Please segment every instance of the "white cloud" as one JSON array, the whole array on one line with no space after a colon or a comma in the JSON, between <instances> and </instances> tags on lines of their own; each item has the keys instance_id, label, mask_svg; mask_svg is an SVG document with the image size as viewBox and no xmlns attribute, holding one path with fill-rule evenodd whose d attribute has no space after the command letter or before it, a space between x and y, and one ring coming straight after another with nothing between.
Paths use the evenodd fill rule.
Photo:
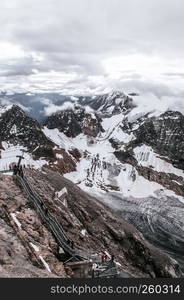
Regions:
<instances>
[{"instance_id":1,"label":"white cloud","mask_svg":"<svg viewBox=\"0 0 184 300\"><path fill-rule=\"evenodd\" d=\"M0 45L0 58L3 59L9 59L22 57L26 54L25 53L21 47L22 46L18 45L8 42L1 42Z\"/></svg>"},{"instance_id":2,"label":"white cloud","mask_svg":"<svg viewBox=\"0 0 184 300\"><path fill-rule=\"evenodd\" d=\"M148 112L150 116L158 116L164 113L169 110L175 111L179 111L184 114L184 107L182 99L175 97L165 97L159 98L153 94L151 93L146 93L139 96L134 97L134 102L137 106L130 112L129 117L129 121L134 121L134 119L140 117Z\"/></svg>"},{"instance_id":3,"label":"white cloud","mask_svg":"<svg viewBox=\"0 0 184 300\"><path fill-rule=\"evenodd\" d=\"M49 116L58 111L60 111L68 109L72 109L74 108L74 104L69 102L65 102L63 105L59 106L55 105L56 104L51 103L47 106L44 109L44 114L47 116Z\"/></svg>"},{"instance_id":4,"label":"white cloud","mask_svg":"<svg viewBox=\"0 0 184 300\"><path fill-rule=\"evenodd\" d=\"M127 0L62 0L58 1L48 0L13 0L11 1L2 1L0 13L0 26L1 30L0 45L0 87L9 91L58 92L68 94L94 94L102 93L117 87L127 89L131 91L135 89L145 93L151 88L149 92L163 98L169 92L180 98L184 93L184 77L181 73L184 68L184 61L183 57L184 45L183 33L184 21L183 17L184 7L184 0Z\"/></svg>"}]
</instances>

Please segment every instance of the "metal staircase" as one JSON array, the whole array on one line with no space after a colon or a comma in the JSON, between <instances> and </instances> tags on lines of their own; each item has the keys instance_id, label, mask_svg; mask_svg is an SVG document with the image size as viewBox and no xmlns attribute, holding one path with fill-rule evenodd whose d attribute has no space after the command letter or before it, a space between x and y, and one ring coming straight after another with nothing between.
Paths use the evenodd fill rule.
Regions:
<instances>
[{"instance_id":1,"label":"metal staircase","mask_svg":"<svg viewBox=\"0 0 184 300\"><path fill-rule=\"evenodd\" d=\"M59 246L63 249L65 254L67 254L69 258L68 261L79 261L88 260L97 264L98 268L95 270L93 270L92 278L98 277L99 278L106 277L108 278L113 277L117 277L117 270L115 261L101 262L95 262L94 254L88 250L81 250L76 248L72 248L69 243L70 241L65 231L60 223L56 220L52 214L48 211L44 204L40 197L34 190L26 176L23 173L21 177L18 171L16 175L17 180L21 185L26 193L29 199L33 204L36 210L39 214L42 220L54 236Z\"/></svg>"}]
</instances>

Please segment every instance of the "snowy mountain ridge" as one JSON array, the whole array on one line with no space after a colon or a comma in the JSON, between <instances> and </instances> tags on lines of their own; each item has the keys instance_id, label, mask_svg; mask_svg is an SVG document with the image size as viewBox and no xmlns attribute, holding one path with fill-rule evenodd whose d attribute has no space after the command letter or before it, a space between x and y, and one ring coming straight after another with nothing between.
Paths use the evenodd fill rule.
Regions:
<instances>
[{"instance_id":1,"label":"snowy mountain ridge","mask_svg":"<svg viewBox=\"0 0 184 300\"><path fill-rule=\"evenodd\" d=\"M1 115L5 113L7 111L12 108L12 105L7 105L9 106L0 106L0 118L1 116Z\"/></svg>"},{"instance_id":2,"label":"snowy mountain ridge","mask_svg":"<svg viewBox=\"0 0 184 300\"><path fill-rule=\"evenodd\" d=\"M29 117L25 117L26 115L22 110L15 106L9 106L1 108L0 122L7 123L3 128L2 124L1 140L2 144L9 143L26 149L33 154L33 159L41 159L52 167L56 167L58 159L62 157L65 152L73 161L75 181L83 183L85 187L95 187L102 190L114 190L121 191L121 181L126 181L121 171L128 162L127 174L134 174L129 177L132 186L135 186L136 180L131 180L137 173L137 179L140 175L136 167L148 168L152 171L169 173L173 173L175 176L182 177L183 171L176 168L183 168L183 154L182 150L183 140L183 115L178 112L167 112L158 116L151 116L147 113L141 112L141 118L138 112L138 106L133 105L135 100L121 92L114 92L108 95L98 96L93 97L93 101L88 99L79 99L75 104L55 113L46 120L43 128ZM35 136L34 145L27 141L31 136ZM78 152L76 162L76 153L74 157L70 153L74 150ZM158 180L154 183L155 189L160 187ZM95 171L93 176L89 174L94 167ZM12 121L11 116L11 111L16 120ZM132 195L140 194L137 189ZM170 135L173 135L173 144L171 141ZM114 169L117 176L112 175ZM130 186L127 191L131 194ZM142 179L145 185L146 178ZM18 116L18 124L16 118L16 113ZM28 127L30 132L27 138L28 131ZM126 187L131 185L127 182ZM73 175L69 173L68 178ZM152 189L150 185L150 196ZM94 161L98 161L98 166ZM178 190L174 186L174 191ZM181 190L178 195L182 195ZM4 154L2 149L2 158ZM144 164L142 159L144 156ZM148 181L148 185L152 184ZM106 165L106 168L101 167ZM181 185L180 180L178 185Z\"/></svg>"},{"instance_id":3,"label":"snowy mountain ridge","mask_svg":"<svg viewBox=\"0 0 184 300\"><path fill-rule=\"evenodd\" d=\"M40 124L25 113L19 106L14 105L12 106L4 107L1 109L0 122L0 170L3 171L8 169L10 164L17 161L17 155L24 155L24 164L29 167L39 168L44 165L55 170L60 170L60 172L64 172L75 169L77 153L72 153L66 152L64 148L61 149L52 141L45 135ZM63 163L65 160L65 164Z\"/></svg>"},{"instance_id":4,"label":"snowy mountain ridge","mask_svg":"<svg viewBox=\"0 0 184 300\"><path fill-rule=\"evenodd\" d=\"M118 93L110 96L96 97L79 100L74 104L67 106L51 115L41 124L29 116L20 107L16 106L1 109L0 120L0 168L7 168L10 163L15 161L17 154L24 154L26 168L40 169L44 173L43 168L63 175L63 180L71 180L75 187L81 189L117 211L129 222L133 224L157 246L159 244L162 249L183 263L180 253L184 236L182 218L177 219L182 213L184 205L184 117L181 111L140 109L139 96L126 96ZM165 241L166 234L169 241Z\"/></svg>"},{"instance_id":5,"label":"snowy mountain ridge","mask_svg":"<svg viewBox=\"0 0 184 300\"><path fill-rule=\"evenodd\" d=\"M122 113L129 112L129 121L137 119L145 115L149 115L150 117L155 116L157 117L162 114L168 111L178 111L184 114L184 109L183 100L176 97L161 97L159 98L154 95L150 93L141 94L133 93L127 94L121 90L119 91L114 90L108 94L97 95L95 96L79 97L78 102L83 105L88 105L94 109L97 113L107 114L107 116L122 112Z\"/></svg>"},{"instance_id":6,"label":"snowy mountain ridge","mask_svg":"<svg viewBox=\"0 0 184 300\"><path fill-rule=\"evenodd\" d=\"M154 180L151 183L146 174L140 177L140 171L139 167L150 169L151 171L168 173L183 179L183 170L176 169L178 167L183 168L183 162L181 147L183 132L183 115L176 112L167 112L163 114L149 116L147 112L138 114L138 108L133 105L126 106L126 100L130 104L133 100L123 94L118 92L108 96L93 98L93 108L97 108L96 114L100 113L101 120L100 121L103 130L99 131L96 136L88 135L82 130L74 136L68 135L74 147L80 151L82 159L78 162L76 171L72 174L66 174L67 178L74 180L78 184L89 191L93 192L95 188L107 191L111 190L122 191L121 184L125 183L129 195L142 197L140 191L142 191L142 195L147 196L152 195L158 190L164 188L159 180ZM113 103L124 104L124 109L119 112L113 108L108 115L107 113L108 104L112 105ZM52 128L48 125L47 134L54 142L55 138L52 133L53 128L59 129L53 118ZM168 144L171 139L162 137L168 132L169 128L175 142ZM176 186L167 184L168 187L175 191L177 190ZM126 169L127 178L121 173L121 169ZM90 101L83 99L81 103L90 105ZM144 164L139 166L142 156L144 156ZM182 189L178 188L179 196L183 194ZM132 187L136 187L137 182L137 187L131 195ZM173 120L177 126L174 130ZM123 97L123 101L119 101L119 97ZM148 186L147 193L144 187ZM61 128L58 130L63 133ZM181 185L180 179L178 185ZM178 154L176 150L178 146ZM68 114L66 109L65 114ZM126 189L123 188L124 193Z\"/></svg>"},{"instance_id":7,"label":"snowy mountain ridge","mask_svg":"<svg viewBox=\"0 0 184 300\"><path fill-rule=\"evenodd\" d=\"M85 106L87 105L94 109L97 113L109 116L122 112L122 113L127 111L133 107L134 107L133 101L132 98L131 98L120 91L112 91L111 93L107 94L90 97L83 97L79 98L78 102L82 105Z\"/></svg>"}]
</instances>

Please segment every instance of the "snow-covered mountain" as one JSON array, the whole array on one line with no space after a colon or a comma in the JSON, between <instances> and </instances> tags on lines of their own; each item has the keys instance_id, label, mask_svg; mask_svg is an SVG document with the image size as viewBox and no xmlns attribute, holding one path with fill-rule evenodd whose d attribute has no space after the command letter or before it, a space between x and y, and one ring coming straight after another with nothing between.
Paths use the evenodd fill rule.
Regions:
<instances>
[{"instance_id":1,"label":"snow-covered mountain","mask_svg":"<svg viewBox=\"0 0 184 300\"><path fill-rule=\"evenodd\" d=\"M132 99L122 93L118 92L107 95L96 97L92 99L80 99L80 103L90 106L95 110L92 112L85 113L85 108L78 106L71 109L62 111L55 114L48 118L45 123L47 127L45 133L52 140L57 143L55 139L55 131L58 130L58 134L65 137L62 145L67 148L71 145L79 150L82 158L77 165L77 171L72 174L65 175L70 179L74 178L76 183L84 186L91 187L108 191L113 190L120 191L125 195L137 197L153 195L155 191L166 187L168 191L172 191L183 197L183 177L184 121L184 116L179 112L174 112L168 111L157 116L144 112L138 113L138 108ZM163 176L159 175L163 172Z\"/></svg>"},{"instance_id":2,"label":"snow-covered mountain","mask_svg":"<svg viewBox=\"0 0 184 300\"><path fill-rule=\"evenodd\" d=\"M156 107L153 103L144 105L138 95L126 95L121 92L114 92L108 95L89 97L79 97L76 103L61 109L47 118L42 126L19 109L11 106L1 108L0 117L0 125L3 129L0 137L1 145L1 158L5 157L7 144L26 148L27 153L31 153L36 162L40 159L46 161L40 165L47 165L50 169L58 171L82 189L120 212L122 216L132 223L150 239L156 244L160 244L162 249L181 261L182 268L184 263L179 256L181 241L184 237L183 223L178 223L177 217L183 209L184 204L184 115L179 111L169 109L165 106ZM162 203L165 207L160 207L157 203ZM169 242L165 241L166 232Z\"/></svg>"},{"instance_id":3,"label":"snow-covered mountain","mask_svg":"<svg viewBox=\"0 0 184 300\"><path fill-rule=\"evenodd\" d=\"M183 170L184 148L184 117L182 113L175 110L168 110L167 106L157 107L152 103L144 105L137 95L127 96L128 102L119 100L120 96L117 92L117 101L120 105L119 110L117 105L115 110L116 96L112 101L112 97L106 95L102 97L95 97L92 99L83 99L81 103L90 106L94 109L96 115L100 115L100 124L103 129L95 136L88 134L82 129L73 138L63 133L62 126L58 129L53 117L52 130L45 127L44 131L47 136L57 144L68 149L71 147L77 148L80 153L81 158L77 164L76 171L67 173L64 176L72 181L81 188L121 213L122 217L133 224L153 243L177 259L184 269L184 262L180 254L180 249L184 245L180 243L184 239L183 222L178 219L184 207L184 174ZM65 115L70 113L65 110ZM111 105L114 107L110 110Z\"/></svg>"},{"instance_id":4,"label":"snow-covered mountain","mask_svg":"<svg viewBox=\"0 0 184 300\"><path fill-rule=\"evenodd\" d=\"M89 106L95 110L99 114L107 115L112 115L117 114L123 112L123 113L128 111L134 107L135 106L132 99L127 95L120 91L113 91L112 93L108 94L100 95L92 97L80 97L79 99L79 103L84 106Z\"/></svg>"},{"instance_id":5,"label":"snow-covered mountain","mask_svg":"<svg viewBox=\"0 0 184 300\"><path fill-rule=\"evenodd\" d=\"M49 117L48 117L44 123L47 127L47 128L52 129L57 128L61 132L63 132L66 136L71 137L75 137L82 133L83 133L87 136L92 136L96 137L99 133L103 131L103 129L101 125L101 121L102 121L97 114L93 113L92 109L89 108L91 107L83 107L80 105L76 104L71 108L67 108L69 109L59 111L53 114Z\"/></svg>"},{"instance_id":6,"label":"snow-covered mountain","mask_svg":"<svg viewBox=\"0 0 184 300\"><path fill-rule=\"evenodd\" d=\"M68 171L75 170L76 164L76 159L79 152L74 151L66 152L64 148L60 149L55 143L44 134L42 127L37 121L26 114L19 106L15 105L10 105L8 106L0 107L0 129L1 127L0 136L0 170L2 171L9 168L10 164L17 161L17 155L24 155L24 164L29 167L40 168L44 165L55 170L59 170L61 173Z\"/></svg>"},{"instance_id":7,"label":"snow-covered mountain","mask_svg":"<svg viewBox=\"0 0 184 300\"><path fill-rule=\"evenodd\" d=\"M179 112L168 111L161 114L145 111L140 112L137 103L135 104L133 99L121 92L114 92L108 95L99 96L88 98L80 98L77 103L59 111L48 117L44 124L44 128L35 120L30 117L19 107L15 105L9 105L0 109L0 123L1 129L0 140L2 149L12 145L19 147L23 147L24 150L30 152L35 160L41 159L52 165L57 165L60 156L73 154L72 159L77 168L74 173L70 173L66 175L70 178L75 178L75 182L88 188L92 187L98 190L104 190L108 191L113 190L122 192L123 195L138 196L146 196L153 195L155 191L163 187L183 197L184 141L184 116ZM142 184L144 187L142 194L138 192L142 189Z\"/></svg>"}]
</instances>

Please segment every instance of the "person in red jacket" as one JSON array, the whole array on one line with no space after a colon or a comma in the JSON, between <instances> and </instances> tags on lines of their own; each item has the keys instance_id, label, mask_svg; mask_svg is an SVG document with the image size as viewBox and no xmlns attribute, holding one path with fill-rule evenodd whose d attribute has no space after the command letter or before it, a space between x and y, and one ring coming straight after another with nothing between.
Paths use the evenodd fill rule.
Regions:
<instances>
[{"instance_id":1,"label":"person in red jacket","mask_svg":"<svg viewBox=\"0 0 184 300\"><path fill-rule=\"evenodd\" d=\"M104 261L106 262L108 258L107 254L104 252Z\"/></svg>"},{"instance_id":2,"label":"person in red jacket","mask_svg":"<svg viewBox=\"0 0 184 300\"><path fill-rule=\"evenodd\" d=\"M102 262L106 262L108 257L106 253L104 252L102 252L101 256L101 260Z\"/></svg>"}]
</instances>

